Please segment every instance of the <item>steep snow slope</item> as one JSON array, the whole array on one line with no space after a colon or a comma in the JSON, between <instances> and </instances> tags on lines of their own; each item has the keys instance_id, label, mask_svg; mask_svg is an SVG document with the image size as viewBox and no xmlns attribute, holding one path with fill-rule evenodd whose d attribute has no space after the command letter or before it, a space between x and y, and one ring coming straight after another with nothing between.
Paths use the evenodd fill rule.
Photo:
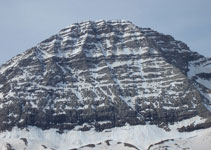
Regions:
<instances>
[{"instance_id":1,"label":"steep snow slope","mask_svg":"<svg viewBox=\"0 0 211 150\"><path fill-rule=\"evenodd\" d=\"M211 144L211 130L209 129L205 130L202 130L195 135L188 138L181 138L165 140L154 144L149 147L148 149L151 150L161 150L165 149L172 150L182 150L186 149L197 150L203 149L204 150L210 150Z\"/></svg>"}]
</instances>

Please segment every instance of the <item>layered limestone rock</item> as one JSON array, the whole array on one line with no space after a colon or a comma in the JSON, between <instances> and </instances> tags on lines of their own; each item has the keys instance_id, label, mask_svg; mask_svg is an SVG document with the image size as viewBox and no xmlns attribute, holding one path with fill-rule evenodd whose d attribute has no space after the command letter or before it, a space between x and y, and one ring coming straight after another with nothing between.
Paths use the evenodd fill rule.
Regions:
<instances>
[{"instance_id":1,"label":"layered limestone rock","mask_svg":"<svg viewBox=\"0 0 211 150\"><path fill-rule=\"evenodd\" d=\"M81 126L80 130L88 130L93 127L99 131L108 128L123 126L127 123L131 125L146 124L146 123L155 124L163 127L180 120L187 119L198 115L206 118L210 116L211 96L211 60L202 56L195 52L190 51L186 44L175 40L173 37L159 33L148 28L140 28L127 21L86 21L88 22L77 23L63 29L57 34L40 43L36 46L13 58L0 67L0 130L10 129L15 126L22 127L30 125L39 127L43 129L55 128L64 129L71 129L77 126Z\"/></svg>"}]
</instances>

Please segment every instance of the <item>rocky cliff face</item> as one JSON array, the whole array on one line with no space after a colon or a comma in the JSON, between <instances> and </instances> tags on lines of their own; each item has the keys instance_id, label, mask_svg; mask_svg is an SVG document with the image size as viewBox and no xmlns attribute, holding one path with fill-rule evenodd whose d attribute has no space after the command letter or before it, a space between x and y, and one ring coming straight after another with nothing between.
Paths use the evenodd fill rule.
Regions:
<instances>
[{"instance_id":1,"label":"rocky cliff face","mask_svg":"<svg viewBox=\"0 0 211 150\"><path fill-rule=\"evenodd\" d=\"M159 33L148 28L140 28L127 21L99 21L95 22L87 21L88 22L77 23L63 29L57 34L40 43L36 46L13 58L0 67L0 130L5 130L10 129L15 126L21 127L32 126L36 126L43 129L55 128L64 129L72 129L76 126L81 126L80 130L88 130L93 127L98 131L108 128L123 126L126 124L134 125L150 123L158 125L163 127L167 127L168 123L172 123L197 116L209 118L211 109L211 59L200 55L190 50L187 45L180 41L176 41L173 37ZM210 126L209 122L206 126Z\"/></svg>"}]
</instances>

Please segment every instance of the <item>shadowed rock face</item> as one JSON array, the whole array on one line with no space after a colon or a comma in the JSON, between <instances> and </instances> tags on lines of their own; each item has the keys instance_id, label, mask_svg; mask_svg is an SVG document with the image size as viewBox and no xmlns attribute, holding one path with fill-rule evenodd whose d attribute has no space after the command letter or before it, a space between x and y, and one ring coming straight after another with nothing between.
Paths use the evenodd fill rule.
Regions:
<instances>
[{"instance_id":1,"label":"shadowed rock face","mask_svg":"<svg viewBox=\"0 0 211 150\"><path fill-rule=\"evenodd\" d=\"M161 126L198 115L205 117L210 117L211 83L211 60L191 51L184 43L174 40L171 36L161 34L148 28L140 28L127 21L103 21L93 22L90 21L72 25L62 30L57 34L40 43L36 46L13 58L0 67L0 130L5 130L10 129L14 126L23 127L30 125L39 127L43 129L53 128L66 129L71 129L81 124L81 130L88 130L93 127L99 131L108 128L123 126L127 123L133 125L144 124L147 122Z\"/></svg>"}]
</instances>

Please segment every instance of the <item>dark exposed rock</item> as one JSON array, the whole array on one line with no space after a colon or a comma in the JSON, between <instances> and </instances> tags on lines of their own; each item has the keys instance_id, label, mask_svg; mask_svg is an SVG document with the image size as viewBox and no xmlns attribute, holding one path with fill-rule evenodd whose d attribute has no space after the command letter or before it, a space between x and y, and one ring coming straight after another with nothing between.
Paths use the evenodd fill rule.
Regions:
<instances>
[{"instance_id":1,"label":"dark exposed rock","mask_svg":"<svg viewBox=\"0 0 211 150\"><path fill-rule=\"evenodd\" d=\"M6 147L6 150L16 150L8 143L7 142L5 149Z\"/></svg>"},{"instance_id":2,"label":"dark exposed rock","mask_svg":"<svg viewBox=\"0 0 211 150\"><path fill-rule=\"evenodd\" d=\"M200 129L205 129L211 127L211 121L210 120L203 123L201 123L194 125L196 124L187 125L189 126L184 126L180 128L178 128L178 131L181 132L189 132Z\"/></svg>"},{"instance_id":3,"label":"dark exposed rock","mask_svg":"<svg viewBox=\"0 0 211 150\"><path fill-rule=\"evenodd\" d=\"M69 150L76 150L80 149L81 150L89 148L90 150L90 148L93 149L101 149L103 148L98 146L104 145L103 146L104 148L109 149L113 149L113 146L116 145L120 145L119 148L125 147L127 149L134 149L139 150L137 147L129 143L115 142L117 141L110 140L106 140L106 141L95 144L90 144L82 146L78 148L74 148Z\"/></svg>"},{"instance_id":4,"label":"dark exposed rock","mask_svg":"<svg viewBox=\"0 0 211 150\"><path fill-rule=\"evenodd\" d=\"M137 150L140 150L135 146L133 145L128 143L124 143L124 146L127 147L133 148Z\"/></svg>"},{"instance_id":5,"label":"dark exposed rock","mask_svg":"<svg viewBox=\"0 0 211 150\"><path fill-rule=\"evenodd\" d=\"M162 144L166 142L173 141L175 140L173 139L166 139L168 140L164 140L154 144L152 144L146 149L149 150L150 150L153 146Z\"/></svg>"},{"instance_id":6,"label":"dark exposed rock","mask_svg":"<svg viewBox=\"0 0 211 150\"><path fill-rule=\"evenodd\" d=\"M28 143L28 142L26 138L20 138L24 143L27 147Z\"/></svg>"},{"instance_id":7,"label":"dark exposed rock","mask_svg":"<svg viewBox=\"0 0 211 150\"><path fill-rule=\"evenodd\" d=\"M92 148L96 146L93 144L90 144L80 147L81 148L89 147Z\"/></svg>"}]
</instances>

